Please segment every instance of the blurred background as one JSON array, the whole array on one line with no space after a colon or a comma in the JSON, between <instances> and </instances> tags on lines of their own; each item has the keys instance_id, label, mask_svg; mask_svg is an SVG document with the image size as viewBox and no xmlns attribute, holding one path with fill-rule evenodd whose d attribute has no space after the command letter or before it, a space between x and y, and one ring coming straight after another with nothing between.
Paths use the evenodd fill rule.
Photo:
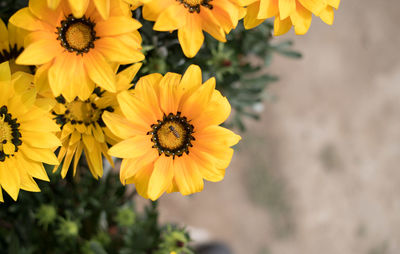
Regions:
<instances>
[{"instance_id":1,"label":"blurred background","mask_svg":"<svg viewBox=\"0 0 400 254\"><path fill-rule=\"evenodd\" d=\"M292 31L274 41L293 39L296 49L304 55L300 61L277 56L268 72L278 75L281 79L268 88L268 93L275 98L266 102L259 122L247 121L248 127L222 183L207 183L204 191L184 199L180 194L164 195L160 202L160 213L162 221L187 225L197 243L212 240L220 241L229 245L234 253L245 254L320 254L356 253L367 254L391 254L400 253L400 47L399 18L400 2L396 0L377 1L371 0L341 1L340 9L335 12L335 22L331 27L314 18L309 32L303 36L294 36Z\"/></svg>"}]
</instances>

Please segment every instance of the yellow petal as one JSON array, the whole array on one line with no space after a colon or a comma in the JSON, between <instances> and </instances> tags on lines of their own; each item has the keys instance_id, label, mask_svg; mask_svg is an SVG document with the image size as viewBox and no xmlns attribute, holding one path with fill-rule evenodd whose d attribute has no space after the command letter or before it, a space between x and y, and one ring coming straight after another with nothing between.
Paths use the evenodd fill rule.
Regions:
<instances>
[{"instance_id":1,"label":"yellow petal","mask_svg":"<svg viewBox=\"0 0 400 254\"><path fill-rule=\"evenodd\" d=\"M99 86L111 92L116 93L115 74L109 63L105 59L101 54L96 51L91 51L84 56L84 64L90 78Z\"/></svg>"},{"instance_id":2,"label":"yellow petal","mask_svg":"<svg viewBox=\"0 0 400 254\"><path fill-rule=\"evenodd\" d=\"M192 194L196 192L200 192L204 186L203 180L201 175L196 164L185 154L175 160L174 159L175 180L180 191L183 195L187 195Z\"/></svg>"},{"instance_id":3,"label":"yellow petal","mask_svg":"<svg viewBox=\"0 0 400 254\"><path fill-rule=\"evenodd\" d=\"M277 36L284 34L289 31L292 25L291 21L289 17L281 21L279 17L276 17L274 21L274 35Z\"/></svg>"},{"instance_id":4,"label":"yellow petal","mask_svg":"<svg viewBox=\"0 0 400 254\"><path fill-rule=\"evenodd\" d=\"M74 16L74 17L79 18L81 18L85 13L87 9L89 4L89 0L67 0L69 1L69 5L71 9Z\"/></svg>"},{"instance_id":5,"label":"yellow petal","mask_svg":"<svg viewBox=\"0 0 400 254\"><path fill-rule=\"evenodd\" d=\"M58 159L57 158L52 151L48 149L36 148L31 147L23 143L20 147L20 151L28 158L32 160L45 163L51 165L58 165L59 163Z\"/></svg>"},{"instance_id":6,"label":"yellow petal","mask_svg":"<svg viewBox=\"0 0 400 254\"><path fill-rule=\"evenodd\" d=\"M17 200L18 195L20 187L20 178L19 173L17 169L8 165L8 163L0 163L0 183L2 187L13 199L13 200Z\"/></svg>"},{"instance_id":7,"label":"yellow petal","mask_svg":"<svg viewBox=\"0 0 400 254\"><path fill-rule=\"evenodd\" d=\"M109 36L114 36L127 33L132 32L138 29L142 26L141 23L134 19L129 17L121 16L115 16L103 21L97 22L96 25L96 36L102 37Z\"/></svg>"},{"instance_id":8,"label":"yellow petal","mask_svg":"<svg viewBox=\"0 0 400 254\"><path fill-rule=\"evenodd\" d=\"M153 29L157 31L170 31L175 30L182 27L186 24L188 15L189 15L187 10L183 5L179 5L173 4L161 13L157 19L156 23L154 25Z\"/></svg>"},{"instance_id":9,"label":"yellow petal","mask_svg":"<svg viewBox=\"0 0 400 254\"><path fill-rule=\"evenodd\" d=\"M121 115L108 112L104 112L102 117L104 122L111 131L117 136L122 139L126 139L139 134L143 134L143 132L137 130L134 125Z\"/></svg>"},{"instance_id":10,"label":"yellow petal","mask_svg":"<svg viewBox=\"0 0 400 254\"><path fill-rule=\"evenodd\" d=\"M189 119L194 119L203 113L204 109L208 107L207 106L214 92L216 83L215 82L215 78L212 78L207 81L189 97L183 105L181 111L183 116L185 116Z\"/></svg>"},{"instance_id":11,"label":"yellow petal","mask_svg":"<svg viewBox=\"0 0 400 254\"><path fill-rule=\"evenodd\" d=\"M96 8L100 14L103 19L105 20L109 18L110 10L110 1L113 1L111 0L94 0L94 5L95 3Z\"/></svg>"},{"instance_id":12,"label":"yellow petal","mask_svg":"<svg viewBox=\"0 0 400 254\"><path fill-rule=\"evenodd\" d=\"M200 49L202 45L204 40L204 36L202 30L200 22L197 17L198 16L190 15L189 14L186 24L178 30L178 38L185 56L191 58L195 56Z\"/></svg>"},{"instance_id":13,"label":"yellow petal","mask_svg":"<svg viewBox=\"0 0 400 254\"><path fill-rule=\"evenodd\" d=\"M166 190L172 181L173 175L174 177L173 161L172 157L167 157L163 155L154 163L154 169L149 180L148 191L148 197L153 201L158 199Z\"/></svg>"},{"instance_id":14,"label":"yellow petal","mask_svg":"<svg viewBox=\"0 0 400 254\"><path fill-rule=\"evenodd\" d=\"M100 51L105 57L107 59L112 62L117 62L120 64L128 64L144 60L144 55L138 50L130 45L127 45L121 41L114 37L104 37L96 41L96 49Z\"/></svg>"},{"instance_id":15,"label":"yellow petal","mask_svg":"<svg viewBox=\"0 0 400 254\"><path fill-rule=\"evenodd\" d=\"M280 19L283 20L290 16L296 9L296 0L279 0L279 11Z\"/></svg>"},{"instance_id":16,"label":"yellow petal","mask_svg":"<svg viewBox=\"0 0 400 254\"><path fill-rule=\"evenodd\" d=\"M108 153L112 156L120 158L132 158L141 156L149 150L152 149L153 144L151 140L151 136L147 135L140 135L122 141L110 148Z\"/></svg>"},{"instance_id":17,"label":"yellow petal","mask_svg":"<svg viewBox=\"0 0 400 254\"><path fill-rule=\"evenodd\" d=\"M22 65L40 65L49 62L57 56L61 54L63 50L61 46L54 40L41 40L33 43L27 46L26 48L17 59L15 63Z\"/></svg>"}]
</instances>

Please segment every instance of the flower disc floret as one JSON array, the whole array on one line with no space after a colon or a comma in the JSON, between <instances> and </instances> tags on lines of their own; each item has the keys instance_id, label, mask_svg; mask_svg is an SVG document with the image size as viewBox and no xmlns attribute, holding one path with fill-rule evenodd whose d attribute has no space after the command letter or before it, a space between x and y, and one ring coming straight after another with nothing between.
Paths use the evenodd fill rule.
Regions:
<instances>
[{"instance_id":1,"label":"flower disc floret","mask_svg":"<svg viewBox=\"0 0 400 254\"><path fill-rule=\"evenodd\" d=\"M73 16L74 15L69 15L65 20L61 21L61 27L57 27L58 33L58 37L57 39L61 41L61 45L65 48L70 52L75 52L78 54L88 53L90 49L94 49L94 41L101 38L96 37L95 24L89 19L84 16L78 19Z\"/></svg>"}]
</instances>

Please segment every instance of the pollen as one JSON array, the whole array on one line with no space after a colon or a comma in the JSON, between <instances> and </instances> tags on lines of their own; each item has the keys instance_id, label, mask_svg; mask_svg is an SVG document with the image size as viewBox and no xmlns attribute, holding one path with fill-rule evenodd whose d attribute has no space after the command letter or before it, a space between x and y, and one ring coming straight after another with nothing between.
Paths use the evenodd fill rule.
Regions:
<instances>
[{"instance_id":1,"label":"pollen","mask_svg":"<svg viewBox=\"0 0 400 254\"><path fill-rule=\"evenodd\" d=\"M87 25L82 23L75 23L70 26L65 33L65 37L67 42L71 47L76 49L78 50L82 50L89 46L89 45L92 40L92 36L91 32L92 32L91 28Z\"/></svg>"},{"instance_id":2,"label":"pollen","mask_svg":"<svg viewBox=\"0 0 400 254\"><path fill-rule=\"evenodd\" d=\"M177 122L168 122L164 124L163 124L157 132L158 137L159 139L160 145L166 148L173 150L183 145L184 141L185 141L186 131L181 123Z\"/></svg>"},{"instance_id":3,"label":"pollen","mask_svg":"<svg viewBox=\"0 0 400 254\"><path fill-rule=\"evenodd\" d=\"M4 115L0 117L0 151L4 151L6 154L10 154L5 152L7 146L9 146L6 144L12 144L12 129L8 122L5 122L5 117ZM14 146L13 144L12 146Z\"/></svg>"}]
</instances>

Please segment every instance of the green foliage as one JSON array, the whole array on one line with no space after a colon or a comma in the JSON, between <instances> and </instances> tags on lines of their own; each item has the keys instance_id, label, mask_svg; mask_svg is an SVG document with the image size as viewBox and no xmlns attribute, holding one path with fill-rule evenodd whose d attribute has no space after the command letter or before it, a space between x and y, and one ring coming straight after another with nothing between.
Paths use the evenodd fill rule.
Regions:
<instances>
[{"instance_id":1,"label":"green foliage","mask_svg":"<svg viewBox=\"0 0 400 254\"><path fill-rule=\"evenodd\" d=\"M184 230L179 230L171 225L163 227L158 224L157 202L151 202L142 214L136 210L133 197L137 194L121 185L117 173L112 171L107 174L100 180L95 180L91 175L87 166L81 161L80 175L74 178L68 175L66 180L62 180L59 175L48 172L51 177L51 183L41 182L40 187L42 191L38 193L22 192L17 203L5 195L5 203L0 205L0 249L5 253L19 254L38 253L96 253L122 254L169 253L174 250L180 251L176 253L191 253L188 248L189 236ZM185 245L177 250L177 245L172 244L174 239Z\"/></svg>"}]
</instances>

